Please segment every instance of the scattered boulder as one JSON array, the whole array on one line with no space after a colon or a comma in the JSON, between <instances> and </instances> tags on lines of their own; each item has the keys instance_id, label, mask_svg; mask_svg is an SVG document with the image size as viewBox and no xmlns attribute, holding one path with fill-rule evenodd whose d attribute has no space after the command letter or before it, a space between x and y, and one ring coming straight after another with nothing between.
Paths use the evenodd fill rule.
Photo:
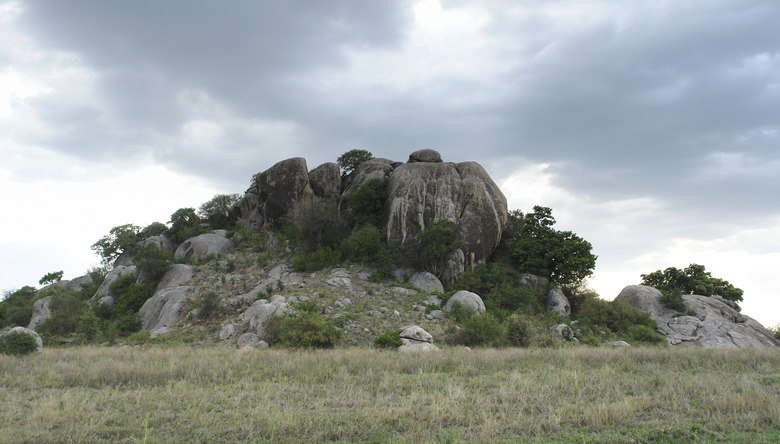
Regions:
<instances>
[{"instance_id":1,"label":"scattered boulder","mask_svg":"<svg viewBox=\"0 0 780 444\"><path fill-rule=\"evenodd\" d=\"M242 321L249 322L249 328L255 331L258 338L263 338L265 335L265 331L267 323L273 315L280 315L284 313L287 305L282 302L270 303L266 299L262 299L257 301L244 312L240 317Z\"/></svg>"},{"instance_id":2,"label":"scattered boulder","mask_svg":"<svg viewBox=\"0 0 780 444\"><path fill-rule=\"evenodd\" d=\"M399 347L399 351L421 351L438 350L438 347L433 344L433 337L425 330L418 326L408 326L401 331L400 336L403 344Z\"/></svg>"},{"instance_id":3,"label":"scattered boulder","mask_svg":"<svg viewBox=\"0 0 780 444\"><path fill-rule=\"evenodd\" d=\"M237 341L237 346L240 348L251 347L259 343L260 341L259 337L253 333L245 333L239 337Z\"/></svg>"},{"instance_id":4,"label":"scattered boulder","mask_svg":"<svg viewBox=\"0 0 780 444\"><path fill-rule=\"evenodd\" d=\"M463 308L467 310L470 310L478 314L482 314L486 311L484 303L480 296L472 292L461 290L451 296L445 305L444 310L448 312L452 311L453 307L455 303L460 303Z\"/></svg>"},{"instance_id":5,"label":"scattered boulder","mask_svg":"<svg viewBox=\"0 0 780 444\"><path fill-rule=\"evenodd\" d=\"M219 256L230 252L232 248L232 244L230 240L226 238L226 234L225 230L216 230L210 233L206 233L189 239L182 243L177 249L174 255L175 260L187 262L192 262L210 255Z\"/></svg>"},{"instance_id":6,"label":"scattered boulder","mask_svg":"<svg viewBox=\"0 0 780 444\"><path fill-rule=\"evenodd\" d=\"M550 331L554 339L558 342L569 342L575 339L574 333L570 326L566 324L558 324L550 327Z\"/></svg>"},{"instance_id":7,"label":"scattered boulder","mask_svg":"<svg viewBox=\"0 0 780 444\"><path fill-rule=\"evenodd\" d=\"M0 332L0 341L2 341L4 336L13 333L24 333L34 338L36 345L36 351L41 352L43 348L43 343L41 338L36 331L25 327L18 326L4 332Z\"/></svg>"},{"instance_id":8,"label":"scattered boulder","mask_svg":"<svg viewBox=\"0 0 780 444\"><path fill-rule=\"evenodd\" d=\"M621 340L622 341L612 341L607 344L613 347L630 347L630 344L626 342Z\"/></svg>"},{"instance_id":9,"label":"scattered boulder","mask_svg":"<svg viewBox=\"0 0 780 444\"><path fill-rule=\"evenodd\" d=\"M38 300L33 303L31 320L27 328L28 329L33 330L47 319L49 319L52 315L49 305L53 296L48 296Z\"/></svg>"},{"instance_id":10,"label":"scattered boulder","mask_svg":"<svg viewBox=\"0 0 780 444\"><path fill-rule=\"evenodd\" d=\"M682 315L674 310L668 309L660 302L661 292L651 287L636 285L624 287L618 297L641 311L649 313L651 318L656 321L657 331L666 337L669 344L677 346L694 346L708 348L735 348L780 346L780 341L757 321L742 314L721 298L696 295L683 295L687 313Z\"/></svg>"},{"instance_id":11,"label":"scattered boulder","mask_svg":"<svg viewBox=\"0 0 780 444\"><path fill-rule=\"evenodd\" d=\"M156 236L151 236L145 239L140 243L142 247L152 243L156 245L160 250L165 251L172 253L174 252L174 244L170 239L163 235L154 235Z\"/></svg>"},{"instance_id":12,"label":"scattered boulder","mask_svg":"<svg viewBox=\"0 0 780 444\"><path fill-rule=\"evenodd\" d=\"M224 326L223 326L218 336L220 340L226 340L234 336L238 333L238 331L237 327L233 324L228 324Z\"/></svg>"},{"instance_id":13,"label":"scattered boulder","mask_svg":"<svg viewBox=\"0 0 780 444\"><path fill-rule=\"evenodd\" d=\"M170 331L168 327L167 326L164 326L153 329L150 332L149 338L153 339L163 334L168 334Z\"/></svg>"},{"instance_id":14,"label":"scattered boulder","mask_svg":"<svg viewBox=\"0 0 780 444\"><path fill-rule=\"evenodd\" d=\"M561 290L560 288L554 288L547 293L547 296L545 301L545 305L548 310L552 311L564 316L569 316L571 313L571 307L568 300Z\"/></svg>"},{"instance_id":15,"label":"scattered boulder","mask_svg":"<svg viewBox=\"0 0 780 444\"><path fill-rule=\"evenodd\" d=\"M106 296L97 301L99 307L100 306L107 306L108 308L112 308L115 302L114 298L111 296Z\"/></svg>"},{"instance_id":16,"label":"scattered boulder","mask_svg":"<svg viewBox=\"0 0 780 444\"><path fill-rule=\"evenodd\" d=\"M409 155L408 163L420 162L437 163L441 163L442 159L440 153L434 150L430 149L426 149L422 150L418 150Z\"/></svg>"},{"instance_id":17,"label":"scattered boulder","mask_svg":"<svg viewBox=\"0 0 780 444\"><path fill-rule=\"evenodd\" d=\"M186 286L177 286L164 289L157 292L143 304L139 312L143 317L143 329L151 332L162 327L169 327L181 316L181 312L186 301L186 297L190 287Z\"/></svg>"},{"instance_id":18,"label":"scattered boulder","mask_svg":"<svg viewBox=\"0 0 780 444\"><path fill-rule=\"evenodd\" d=\"M533 291L537 299L541 299L541 297L548 293L549 283L549 279L536 275L528 273L521 273L516 282L516 286L529 288Z\"/></svg>"},{"instance_id":19,"label":"scattered boulder","mask_svg":"<svg viewBox=\"0 0 780 444\"><path fill-rule=\"evenodd\" d=\"M442 321L446 319L446 314L441 310L432 310L432 311L423 317L427 320L438 321Z\"/></svg>"},{"instance_id":20,"label":"scattered boulder","mask_svg":"<svg viewBox=\"0 0 780 444\"><path fill-rule=\"evenodd\" d=\"M422 292L429 293L435 292L444 293L444 287L437 277L431 273L427 272L417 272L412 275L409 280L409 284Z\"/></svg>"}]
</instances>

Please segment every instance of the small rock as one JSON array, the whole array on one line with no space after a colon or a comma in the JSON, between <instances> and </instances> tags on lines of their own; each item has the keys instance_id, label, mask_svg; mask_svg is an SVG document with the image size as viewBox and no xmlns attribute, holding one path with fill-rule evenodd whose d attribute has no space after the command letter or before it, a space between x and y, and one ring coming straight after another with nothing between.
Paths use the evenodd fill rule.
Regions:
<instances>
[{"instance_id":1,"label":"small rock","mask_svg":"<svg viewBox=\"0 0 780 444\"><path fill-rule=\"evenodd\" d=\"M455 303L460 303L464 309L471 310L478 314L483 314L486 309L483 301L479 295L465 290L461 290L456 293L449 299L445 305L445 311L451 311Z\"/></svg>"},{"instance_id":2,"label":"small rock","mask_svg":"<svg viewBox=\"0 0 780 444\"><path fill-rule=\"evenodd\" d=\"M245 333L238 338L237 343L238 347L241 348L247 347L251 347L260 342L259 338L256 334L252 333Z\"/></svg>"},{"instance_id":3,"label":"small rock","mask_svg":"<svg viewBox=\"0 0 780 444\"><path fill-rule=\"evenodd\" d=\"M219 339L222 340L226 340L233 336L237 333L237 329L235 325L233 324L226 324L221 330L219 334Z\"/></svg>"},{"instance_id":4,"label":"small rock","mask_svg":"<svg viewBox=\"0 0 780 444\"><path fill-rule=\"evenodd\" d=\"M631 347L629 346L631 345L624 341L612 341L607 344L614 347Z\"/></svg>"}]
</instances>

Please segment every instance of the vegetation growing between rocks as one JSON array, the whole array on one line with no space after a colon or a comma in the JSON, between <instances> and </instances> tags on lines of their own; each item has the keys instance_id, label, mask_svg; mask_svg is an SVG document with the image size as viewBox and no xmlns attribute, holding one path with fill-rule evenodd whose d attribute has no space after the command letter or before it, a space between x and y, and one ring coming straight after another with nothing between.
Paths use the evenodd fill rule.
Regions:
<instances>
[{"instance_id":1,"label":"vegetation growing between rocks","mask_svg":"<svg viewBox=\"0 0 780 444\"><path fill-rule=\"evenodd\" d=\"M353 149L341 155L337 158L337 162L341 169L343 174L348 174L355 170L361 163L374 158L373 154L367 150L359 149Z\"/></svg>"},{"instance_id":2,"label":"vegetation growing between rocks","mask_svg":"<svg viewBox=\"0 0 780 444\"><path fill-rule=\"evenodd\" d=\"M22 331L18 331L8 333L0 338L0 354L14 355L18 356L30 354L36 352L37 348L37 343L35 338L31 335Z\"/></svg>"},{"instance_id":3,"label":"vegetation growing between rocks","mask_svg":"<svg viewBox=\"0 0 780 444\"><path fill-rule=\"evenodd\" d=\"M710 272L706 271L705 266L697 264L692 264L681 270L674 267L669 267L662 271L658 270L648 274L641 274L642 284L653 287L665 294L679 293L684 294L695 294L705 296L719 295L728 300L738 302L743 301L743 290L735 287L727 281L712 276Z\"/></svg>"}]
</instances>

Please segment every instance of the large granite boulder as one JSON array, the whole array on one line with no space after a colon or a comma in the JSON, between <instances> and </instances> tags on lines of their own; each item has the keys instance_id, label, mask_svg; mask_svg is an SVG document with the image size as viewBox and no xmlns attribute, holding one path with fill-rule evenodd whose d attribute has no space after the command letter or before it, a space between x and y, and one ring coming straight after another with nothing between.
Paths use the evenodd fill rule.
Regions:
<instances>
[{"instance_id":1,"label":"large granite boulder","mask_svg":"<svg viewBox=\"0 0 780 444\"><path fill-rule=\"evenodd\" d=\"M183 264L172 264L165 272L156 287L156 292L164 289L187 284L194 276L194 266Z\"/></svg>"},{"instance_id":2,"label":"large granite boulder","mask_svg":"<svg viewBox=\"0 0 780 444\"><path fill-rule=\"evenodd\" d=\"M545 300L545 307L549 310L557 313L563 316L569 316L571 313L571 307L569 301L560 288L553 288L548 293Z\"/></svg>"},{"instance_id":3,"label":"large granite boulder","mask_svg":"<svg viewBox=\"0 0 780 444\"><path fill-rule=\"evenodd\" d=\"M231 210L230 217L243 225L258 229L262 228L279 227L285 216L299 203L312 200L314 193L309 182L309 173L305 159L299 157L282 161L256 176L253 185L246 191L245 195Z\"/></svg>"},{"instance_id":4,"label":"large granite boulder","mask_svg":"<svg viewBox=\"0 0 780 444\"><path fill-rule=\"evenodd\" d=\"M309 172L309 183L314 195L327 201L338 202L341 196L341 184L342 186L340 167L335 163L326 163Z\"/></svg>"},{"instance_id":5,"label":"large granite boulder","mask_svg":"<svg viewBox=\"0 0 780 444\"><path fill-rule=\"evenodd\" d=\"M723 298L697 295L683 295L687 313L682 314L667 308L660 302L661 292L651 287L636 285L624 287L617 297L644 312L649 313L651 318L657 322L657 332L665 335L669 344L677 346L692 346L708 348L735 348L780 346L780 341L757 321L742 314Z\"/></svg>"},{"instance_id":6,"label":"large granite boulder","mask_svg":"<svg viewBox=\"0 0 780 444\"><path fill-rule=\"evenodd\" d=\"M486 310L484 303L480 296L472 292L461 290L452 295L447 301L444 308L447 312L452 311L456 304L460 304L463 309L471 311L478 314L483 314Z\"/></svg>"},{"instance_id":7,"label":"large granite boulder","mask_svg":"<svg viewBox=\"0 0 780 444\"><path fill-rule=\"evenodd\" d=\"M174 257L177 261L192 262L210 255L219 256L227 253L232 250L232 242L226 238L226 234L225 230L216 230L210 233L205 233L187 240L180 245L176 250Z\"/></svg>"},{"instance_id":8,"label":"large granite boulder","mask_svg":"<svg viewBox=\"0 0 780 444\"><path fill-rule=\"evenodd\" d=\"M444 290L443 285L437 277L431 273L427 272L418 272L413 274L409 279L409 284L413 287L423 292L428 293L438 292L443 294Z\"/></svg>"},{"instance_id":9,"label":"large granite boulder","mask_svg":"<svg viewBox=\"0 0 780 444\"><path fill-rule=\"evenodd\" d=\"M348 196L356 191L367 181L374 179L381 179L387 181L394 168L402 163L382 158L374 158L360 163L354 171L344 178L342 185L342 197Z\"/></svg>"},{"instance_id":10,"label":"large granite boulder","mask_svg":"<svg viewBox=\"0 0 780 444\"><path fill-rule=\"evenodd\" d=\"M36 351L41 352L43 347L43 343L41 338L36 331L20 326L18 326L4 332L0 332L0 341L4 341L3 337L9 334L14 333L22 333L26 334L30 336L35 340L36 344Z\"/></svg>"},{"instance_id":11,"label":"large granite boulder","mask_svg":"<svg viewBox=\"0 0 780 444\"><path fill-rule=\"evenodd\" d=\"M388 179L388 196L385 206L385 231L387 239L404 247L418 247L420 233L434 222L445 219L455 222L457 233L462 243L462 249L466 268L485 262L498 244L507 218L507 204L505 196L481 166L475 162L451 163L419 161L431 156L426 155L411 163L407 163L394 168ZM453 284L452 278L458 276L465 270L455 270L445 274L452 277L443 282L445 286Z\"/></svg>"},{"instance_id":12,"label":"large granite boulder","mask_svg":"<svg viewBox=\"0 0 780 444\"><path fill-rule=\"evenodd\" d=\"M157 291L154 295L145 302L139 311L143 318L143 330L154 331L166 327L170 327L181 315L182 310L186 302L189 286L176 286Z\"/></svg>"},{"instance_id":13,"label":"large granite boulder","mask_svg":"<svg viewBox=\"0 0 780 444\"><path fill-rule=\"evenodd\" d=\"M401 351L425 351L438 350L438 347L433 344L434 341L432 336L425 330L418 326L408 326L401 331L400 336L402 344L398 349Z\"/></svg>"}]
</instances>

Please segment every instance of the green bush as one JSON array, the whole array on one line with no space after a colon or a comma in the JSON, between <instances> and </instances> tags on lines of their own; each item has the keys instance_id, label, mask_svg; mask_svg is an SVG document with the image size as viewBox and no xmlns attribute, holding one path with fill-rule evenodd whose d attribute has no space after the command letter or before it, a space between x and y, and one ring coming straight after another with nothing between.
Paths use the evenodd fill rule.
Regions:
<instances>
[{"instance_id":1,"label":"green bush","mask_svg":"<svg viewBox=\"0 0 780 444\"><path fill-rule=\"evenodd\" d=\"M102 262L106 265L110 264L120 256L123 252L134 253L138 242L140 239L140 227L132 224L126 224L121 226L113 227L108 234L96 242L90 247L102 258Z\"/></svg>"},{"instance_id":2,"label":"green bush","mask_svg":"<svg viewBox=\"0 0 780 444\"><path fill-rule=\"evenodd\" d=\"M63 276L64 272L62 271L55 272L51 272L44 275L39 281L39 285L45 285L60 282Z\"/></svg>"},{"instance_id":3,"label":"green bush","mask_svg":"<svg viewBox=\"0 0 780 444\"><path fill-rule=\"evenodd\" d=\"M172 214L170 222L171 226L164 234L172 241L174 245L179 245L190 238L202 234L204 231L201 225L201 221L193 208L181 208Z\"/></svg>"},{"instance_id":4,"label":"green bush","mask_svg":"<svg viewBox=\"0 0 780 444\"><path fill-rule=\"evenodd\" d=\"M297 271L308 272L320 270L328 266L332 266L338 264L341 258L341 253L337 250L333 250L329 248L323 248L310 253L303 253L294 258L292 262L293 268Z\"/></svg>"},{"instance_id":5,"label":"green bush","mask_svg":"<svg viewBox=\"0 0 780 444\"><path fill-rule=\"evenodd\" d=\"M143 239L147 239L147 238L164 234L169 228L164 224L159 222L154 222L142 229L139 236Z\"/></svg>"},{"instance_id":6,"label":"green bush","mask_svg":"<svg viewBox=\"0 0 780 444\"><path fill-rule=\"evenodd\" d=\"M440 277L446 263L454 251L461 247L461 242L456 230L456 226L453 221L446 219L441 219L431 224L420 233L420 242L419 255L421 263L425 270Z\"/></svg>"},{"instance_id":7,"label":"green bush","mask_svg":"<svg viewBox=\"0 0 780 444\"><path fill-rule=\"evenodd\" d=\"M49 304L52 315L37 327L38 332L42 337L49 338L65 338L76 332L79 326L81 318L87 313L91 313L82 300L74 292L68 291L61 291L60 293L53 296Z\"/></svg>"},{"instance_id":8,"label":"green bush","mask_svg":"<svg viewBox=\"0 0 780 444\"><path fill-rule=\"evenodd\" d=\"M341 244L341 251L344 259L360 263L371 264L376 262L378 253L382 250L384 243L384 236L380 229L372 225L364 225L351 233Z\"/></svg>"},{"instance_id":9,"label":"green bush","mask_svg":"<svg viewBox=\"0 0 780 444\"><path fill-rule=\"evenodd\" d=\"M299 240L308 251L326 248L337 248L340 244L344 237L344 222L335 203L316 198L311 201L298 203L287 215L286 220L289 226L285 228L285 233L291 241Z\"/></svg>"},{"instance_id":10,"label":"green bush","mask_svg":"<svg viewBox=\"0 0 780 444\"><path fill-rule=\"evenodd\" d=\"M15 331L17 332L12 332L5 335L0 340L0 345L1 349L0 352L11 355L26 355L37 351L37 340L31 335L25 332Z\"/></svg>"},{"instance_id":11,"label":"green bush","mask_svg":"<svg viewBox=\"0 0 780 444\"><path fill-rule=\"evenodd\" d=\"M497 319L490 313L485 313L480 315L474 314L470 316L461 324L460 329L455 332L451 339L452 343L457 345L472 346L497 347L506 345L506 326Z\"/></svg>"},{"instance_id":12,"label":"green bush","mask_svg":"<svg viewBox=\"0 0 780 444\"><path fill-rule=\"evenodd\" d=\"M578 319L586 324L599 325L607 328L614 333L627 333L630 327L634 325L643 325L653 330L656 328L656 324L647 313L643 313L636 308L621 299L616 299L612 301L607 301L594 297L583 300L580 305Z\"/></svg>"},{"instance_id":13,"label":"green bush","mask_svg":"<svg viewBox=\"0 0 780 444\"><path fill-rule=\"evenodd\" d=\"M29 286L25 286L18 290L4 292L4 298L0 303L0 327L7 327L24 326L28 325L32 316L32 306L35 300L38 299L38 294L36 289Z\"/></svg>"},{"instance_id":14,"label":"green bush","mask_svg":"<svg viewBox=\"0 0 780 444\"><path fill-rule=\"evenodd\" d=\"M220 306L220 302L219 295L213 291L207 291L199 296L195 305L197 312L197 319L203 321L210 319L218 314Z\"/></svg>"},{"instance_id":15,"label":"green bush","mask_svg":"<svg viewBox=\"0 0 780 444\"><path fill-rule=\"evenodd\" d=\"M109 286L109 294L113 297L115 302L112 311L115 317L119 317L125 314L138 312L143 305L153 294L156 283L148 281L140 284L136 283L137 278L133 275L127 275L119 278Z\"/></svg>"},{"instance_id":16,"label":"green bush","mask_svg":"<svg viewBox=\"0 0 780 444\"><path fill-rule=\"evenodd\" d=\"M366 180L356 191L344 198L343 203L344 211L346 218L352 221L357 226L372 225L376 227L381 226L384 208L384 204L387 198L387 188L385 179L379 178Z\"/></svg>"},{"instance_id":17,"label":"green bush","mask_svg":"<svg viewBox=\"0 0 780 444\"><path fill-rule=\"evenodd\" d=\"M678 312L684 312L686 308L684 299L683 299L681 291L677 290L671 290L662 294L661 298L659 300L665 307L674 310Z\"/></svg>"},{"instance_id":18,"label":"green bush","mask_svg":"<svg viewBox=\"0 0 780 444\"><path fill-rule=\"evenodd\" d=\"M633 325L628 328L626 334L629 338L635 341L650 344L659 344L667 342L665 337L646 325L636 324L638 325Z\"/></svg>"},{"instance_id":19,"label":"green bush","mask_svg":"<svg viewBox=\"0 0 780 444\"><path fill-rule=\"evenodd\" d=\"M133 263L137 266L140 271L144 273L146 278L152 280L159 280L168 268L174 261L173 254L167 250L162 250L154 243L149 243L143 247L133 259Z\"/></svg>"},{"instance_id":20,"label":"green bush","mask_svg":"<svg viewBox=\"0 0 780 444\"><path fill-rule=\"evenodd\" d=\"M377 348L395 349L401 346L403 343L400 337L400 330L391 330L377 336L374 341L374 346Z\"/></svg>"},{"instance_id":21,"label":"green bush","mask_svg":"<svg viewBox=\"0 0 780 444\"><path fill-rule=\"evenodd\" d=\"M294 314L289 314L284 317L280 327L280 342L284 347L293 348L332 348L342 339L342 333L324 319L321 314L310 311L300 311Z\"/></svg>"}]
</instances>

